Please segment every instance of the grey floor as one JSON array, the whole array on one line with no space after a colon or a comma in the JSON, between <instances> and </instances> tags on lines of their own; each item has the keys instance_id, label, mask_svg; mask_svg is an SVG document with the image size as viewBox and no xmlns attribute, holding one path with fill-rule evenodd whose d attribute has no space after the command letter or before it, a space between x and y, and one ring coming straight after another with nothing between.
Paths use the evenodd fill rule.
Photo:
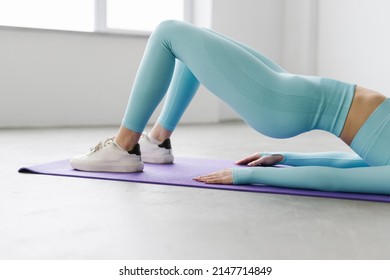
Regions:
<instances>
[{"instance_id":1,"label":"grey floor","mask_svg":"<svg viewBox=\"0 0 390 280\"><path fill-rule=\"evenodd\" d=\"M18 167L62 159L86 151L101 139L115 134L116 128L0 130L1 157L0 216L0 259L390 259L390 243L388 239L390 228L390 204L332 199L227 191L97 180L36 175L17 174ZM217 125L194 125L180 126L172 139L176 156L236 159L257 151L306 151L349 150L337 138L320 132L314 132L289 140L272 140L254 132L241 123L228 123Z\"/></svg>"}]
</instances>

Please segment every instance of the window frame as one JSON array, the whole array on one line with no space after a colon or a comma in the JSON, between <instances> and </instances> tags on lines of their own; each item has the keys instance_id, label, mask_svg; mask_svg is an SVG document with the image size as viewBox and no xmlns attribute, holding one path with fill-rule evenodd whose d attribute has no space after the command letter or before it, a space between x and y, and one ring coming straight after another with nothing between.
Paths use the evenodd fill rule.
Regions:
<instances>
[{"instance_id":1,"label":"window frame","mask_svg":"<svg viewBox=\"0 0 390 280\"><path fill-rule=\"evenodd\" d=\"M95 0L95 25L94 32L101 33L125 34L129 35L142 36L149 36L153 32L151 31L134 30L126 29L109 28L107 25L107 0ZM193 21L193 10L194 0L184 0L184 8L183 15L184 21L191 22Z\"/></svg>"},{"instance_id":2,"label":"window frame","mask_svg":"<svg viewBox=\"0 0 390 280\"><path fill-rule=\"evenodd\" d=\"M49 28L41 27L28 26L8 25L1 25L0 23L0 28L14 28L52 31L63 32L95 33L117 34L122 35L126 35L148 37L153 31L132 30L126 29L121 29L109 28L107 25L107 0L94 0L95 3L94 8L94 22L93 27L91 31L78 30L62 29ZM193 23L194 17L194 0L183 0L184 4L183 19L188 22Z\"/></svg>"}]
</instances>

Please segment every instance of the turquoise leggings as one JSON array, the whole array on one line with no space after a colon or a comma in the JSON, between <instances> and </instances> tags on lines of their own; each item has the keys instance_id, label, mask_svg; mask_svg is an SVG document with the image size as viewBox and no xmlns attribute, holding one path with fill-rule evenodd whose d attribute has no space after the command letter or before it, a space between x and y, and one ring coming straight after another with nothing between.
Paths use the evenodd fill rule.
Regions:
<instances>
[{"instance_id":1,"label":"turquoise leggings","mask_svg":"<svg viewBox=\"0 0 390 280\"><path fill-rule=\"evenodd\" d=\"M134 83L122 125L136 132L142 132L152 114L167 92L167 99L157 123L166 129L173 131L198 88L200 83L225 102L242 117L244 121L260 133L276 138L287 138L316 129L325 130L337 136L341 134L354 95L355 85L326 78L290 74L260 53L238 42L209 30L178 21L165 21L159 25L150 38ZM365 186L354 189L356 183L353 173L363 168L367 172L372 169L360 157L354 159L355 164L350 165L349 155L332 154L333 162L343 162L342 167L326 163L317 155L305 155L299 154L299 158L307 158L310 165L287 169L273 168L233 168L233 179L235 184L269 184L283 187L310 188L326 190L390 193L382 187L372 188L371 176L366 176ZM383 186L384 182L381 178L377 185Z\"/></svg>"},{"instance_id":2,"label":"turquoise leggings","mask_svg":"<svg viewBox=\"0 0 390 280\"><path fill-rule=\"evenodd\" d=\"M166 129L173 130L196 91L200 82L213 93L227 103L254 129L268 136L278 138L288 138L315 129L322 129L339 136L341 132L353 97L355 86L330 79L289 74L264 56L238 43L205 29L198 28L192 25L177 21L166 21L159 25L149 40L145 53L135 80L123 124L127 128L141 133L151 115L164 96L170 84L171 85L167 103L159 122Z\"/></svg>"}]
</instances>

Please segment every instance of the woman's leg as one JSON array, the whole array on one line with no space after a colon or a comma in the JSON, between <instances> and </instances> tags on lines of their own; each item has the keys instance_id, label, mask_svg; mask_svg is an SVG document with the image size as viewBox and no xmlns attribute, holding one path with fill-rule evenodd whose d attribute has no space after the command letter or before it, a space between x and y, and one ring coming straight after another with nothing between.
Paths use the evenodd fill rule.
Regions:
<instances>
[{"instance_id":1,"label":"woman's leg","mask_svg":"<svg viewBox=\"0 0 390 280\"><path fill-rule=\"evenodd\" d=\"M162 141L170 137L180 119L193 98L199 86L199 82L190 70L180 60L176 60L175 68L172 80L168 91L166 100L161 113L151 132L151 136L157 140ZM204 30L231 42L242 48L242 51L246 51L274 71L281 73L285 73L286 71L267 57L253 49L237 41L208 29L204 29ZM122 126L116 141L128 150L137 142L140 134L135 134Z\"/></svg>"},{"instance_id":2,"label":"woman's leg","mask_svg":"<svg viewBox=\"0 0 390 280\"><path fill-rule=\"evenodd\" d=\"M221 34L209 29L204 29L207 31L213 34L229 41L235 44L255 57L255 58L263 63L272 70L278 73L288 73L287 70L286 70L279 65L274 62L268 57L256 50L240 42L222 34Z\"/></svg>"},{"instance_id":3,"label":"woman's leg","mask_svg":"<svg viewBox=\"0 0 390 280\"><path fill-rule=\"evenodd\" d=\"M135 82L123 122L123 127L134 133L141 133L152 113L163 97L170 84L175 63L175 59L182 61L196 78L212 92L223 100L241 115L246 122L258 131L269 136L281 138L290 137L316 128L327 130L337 135L341 132L353 93L352 85L342 83L337 81L315 77L308 77L276 72L255 56L232 41L214 33L182 22L168 21L161 24L151 36Z\"/></svg>"},{"instance_id":4,"label":"woman's leg","mask_svg":"<svg viewBox=\"0 0 390 280\"><path fill-rule=\"evenodd\" d=\"M170 137L172 133L195 94L199 86L199 82L189 69L181 61L177 60L171 84L168 90L167 97L164 104L163 109L156 123L150 133L153 138L162 141ZM281 73L287 73L287 71L259 52L235 40L208 29L204 30L229 41L235 44L252 55L271 69L276 72Z\"/></svg>"},{"instance_id":5,"label":"woman's leg","mask_svg":"<svg viewBox=\"0 0 390 280\"><path fill-rule=\"evenodd\" d=\"M269 72L277 71L285 72L285 70L273 63L267 58L259 53L232 40L208 30L202 29L180 22L170 21L161 24L153 34L150 40L136 78L123 123L116 140L124 149L130 149L138 140L140 134L148 119L163 97L171 80L175 58L184 62L178 62L177 77L183 72L188 79L173 79L182 82L181 86L177 86L173 82L171 98L168 97L167 108L175 108L176 110L165 110L162 115L157 125L161 128L153 135L169 135L177 123L196 91L197 78L186 66L191 65L203 79L206 84L208 79L213 85L226 84L226 80L220 83L217 78L220 74L211 60L211 50L225 45L235 53L240 53L252 64L259 64ZM207 51L205 41L218 41L220 46L210 46L213 48ZM187 87L187 80L194 86ZM210 65L213 71L207 71ZM223 59L230 60L229 56ZM227 103L236 103L233 101Z\"/></svg>"},{"instance_id":6,"label":"woman's leg","mask_svg":"<svg viewBox=\"0 0 390 280\"><path fill-rule=\"evenodd\" d=\"M162 141L170 137L172 133L194 96L199 87L200 83L189 69L180 60L176 60L175 68L171 84L168 90L167 96L161 113L151 132L151 136L155 139Z\"/></svg>"},{"instance_id":7,"label":"woman's leg","mask_svg":"<svg viewBox=\"0 0 390 280\"><path fill-rule=\"evenodd\" d=\"M164 96L171 82L176 60L182 61L178 65L196 85L200 82L213 93L229 105L251 126L260 133L276 138L287 138L314 129L326 130L338 136L341 133L353 96L355 86L329 79L296 75L275 71L275 65L267 60L262 62L263 56L248 50L235 42L209 31L179 21L166 21L159 25L150 38L133 86L127 109L115 143L125 150L130 150L129 154L136 160L139 153L137 143L151 115ZM103 147L115 147L112 142L104 142L93 149L98 152L73 160L75 164L82 161L83 166L97 163L106 169L109 151ZM183 111L196 90L194 85L191 90L177 91L177 95L185 95L184 99L188 102L179 102L180 111ZM121 153L114 149L120 158L125 158L127 153ZM181 83L186 79L178 79ZM109 165L116 161L115 157Z\"/></svg>"}]
</instances>

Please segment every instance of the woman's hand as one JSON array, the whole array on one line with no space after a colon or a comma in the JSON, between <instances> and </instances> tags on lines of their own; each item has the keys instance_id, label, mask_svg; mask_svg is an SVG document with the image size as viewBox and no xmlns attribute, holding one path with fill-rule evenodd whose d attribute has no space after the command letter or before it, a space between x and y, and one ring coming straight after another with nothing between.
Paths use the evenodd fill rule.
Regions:
<instances>
[{"instance_id":1,"label":"woman's hand","mask_svg":"<svg viewBox=\"0 0 390 280\"><path fill-rule=\"evenodd\" d=\"M284 160L284 156L280 154L267 155L263 156L259 153L256 153L252 155L242 159L236 162L237 165L259 166L272 166L277 164L283 161Z\"/></svg>"},{"instance_id":2,"label":"woman's hand","mask_svg":"<svg viewBox=\"0 0 390 280\"><path fill-rule=\"evenodd\" d=\"M237 165L260 166L272 166L281 162L284 160L284 156L280 154L262 156L258 152L252 155L242 159L236 162ZM202 182L208 184L233 184L233 180L232 169L224 169L205 175L203 175L193 178L195 181Z\"/></svg>"},{"instance_id":3,"label":"woman's hand","mask_svg":"<svg viewBox=\"0 0 390 280\"><path fill-rule=\"evenodd\" d=\"M232 169L224 169L208 174L209 175L204 175L193 178L194 180L208 184L233 184L233 182Z\"/></svg>"}]
</instances>

